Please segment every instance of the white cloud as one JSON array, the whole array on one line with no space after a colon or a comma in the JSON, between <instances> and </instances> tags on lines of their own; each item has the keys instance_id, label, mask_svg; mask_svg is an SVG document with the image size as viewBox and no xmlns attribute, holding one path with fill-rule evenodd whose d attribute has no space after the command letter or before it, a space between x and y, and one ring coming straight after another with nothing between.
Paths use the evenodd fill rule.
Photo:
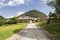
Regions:
<instances>
[{"instance_id":1,"label":"white cloud","mask_svg":"<svg viewBox=\"0 0 60 40\"><path fill-rule=\"evenodd\" d=\"M41 4L48 4L46 3L50 0L40 0L41 2Z\"/></svg>"},{"instance_id":2,"label":"white cloud","mask_svg":"<svg viewBox=\"0 0 60 40\"><path fill-rule=\"evenodd\" d=\"M8 4L9 5L11 6L15 4L14 3L13 1L9 1Z\"/></svg>"},{"instance_id":3,"label":"white cloud","mask_svg":"<svg viewBox=\"0 0 60 40\"><path fill-rule=\"evenodd\" d=\"M45 2L49 0L43 0L41 1L45 1Z\"/></svg>"},{"instance_id":4,"label":"white cloud","mask_svg":"<svg viewBox=\"0 0 60 40\"><path fill-rule=\"evenodd\" d=\"M0 0L0 2L4 2L6 0Z\"/></svg>"},{"instance_id":5,"label":"white cloud","mask_svg":"<svg viewBox=\"0 0 60 40\"><path fill-rule=\"evenodd\" d=\"M0 6L1 6L5 3L2 2L0 2Z\"/></svg>"},{"instance_id":6,"label":"white cloud","mask_svg":"<svg viewBox=\"0 0 60 40\"><path fill-rule=\"evenodd\" d=\"M9 1L5 3L6 0L2 0L1 2L0 0L0 6L15 6L20 4L24 4L24 0L9 0Z\"/></svg>"},{"instance_id":7,"label":"white cloud","mask_svg":"<svg viewBox=\"0 0 60 40\"><path fill-rule=\"evenodd\" d=\"M15 6L20 4L24 4L24 0L10 0L7 5L11 6Z\"/></svg>"},{"instance_id":8,"label":"white cloud","mask_svg":"<svg viewBox=\"0 0 60 40\"><path fill-rule=\"evenodd\" d=\"M49 1L54 1L52 0L41 0L46 2Z\"/></svg>"},{"instance_id":9,"label":"white cloud","mask_svg":"<svg viewBox=\"0 0 60 40\"><path fill-rule=\"evenodd\" d=\"M15 16L8 16L10 17L5 17L7 18L11 18Z\"/></svg>"},{"instance_id":10,"label":"white cloud","mask_svg":"<svg viewBox=\"0 0 60 40\"><path fill-rule=\"evenodd\" d=\"M18 14L18 16L26 12L20 12L20 11L16 14Z\"/></svg>"},{"instance_id":11,"label":"white cloud","mask_svg":"<svg viewBox=\"0 0 60 40\"><path fill-rule=\"evenodd\" d=\"M32 1L37 1L35 0L10 0L6 2L6 0L2 0L1 2L0 0L0 6L15 6L21 4L28 4L34 2Z\"/></svg>"},{"instance_id":12,"label":"white cloud","mask_svg":"<svg viewBox=\"0 0 60 40\"><path fill-rule=\"evenodd\" d=\"M24 0L12 0L17 4L24 4Z\"/></svg>"}]
</instances>

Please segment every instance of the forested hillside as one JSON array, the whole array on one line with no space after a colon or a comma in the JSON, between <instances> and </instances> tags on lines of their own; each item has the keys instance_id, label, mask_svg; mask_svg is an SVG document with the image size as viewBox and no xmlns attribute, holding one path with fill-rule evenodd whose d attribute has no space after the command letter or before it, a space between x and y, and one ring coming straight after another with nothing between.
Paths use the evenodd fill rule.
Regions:
<instances>
[{"instance_id":1,"label":"forested hillside","mask_svg":"<svg viewBox=\"0 0 60 40\"><path fill-rule=\"evenodd\" d=\"M28 16L36 18L39 17L46 16L44 13L36 10L31 10L19 16Z\"/></svg>"}]
</instances>

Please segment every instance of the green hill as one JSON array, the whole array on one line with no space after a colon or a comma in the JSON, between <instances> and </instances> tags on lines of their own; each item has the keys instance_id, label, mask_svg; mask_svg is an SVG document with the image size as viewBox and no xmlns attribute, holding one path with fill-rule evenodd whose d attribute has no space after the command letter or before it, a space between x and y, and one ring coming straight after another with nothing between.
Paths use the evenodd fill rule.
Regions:
<instances>
[{"instance_id":1,"label":"green hill","mask_svg":"<svg viewBox=\"0 0 60 40\"><path fill-rule=\"evenodd\" d=\"M0 20L6 19L4 17L0 15Z\"/></svg>"},{"instance_id":2,"label":"green hill","mask_svg":"<svg viewBox=\"0 0 60 40\"><path fill-rule=\"evenodd\" d=\"M44 13L36 10L31 10L19 16L28 16L32 17L37 18L37 17L46 16Z\"/></svg>"}]
</instances>

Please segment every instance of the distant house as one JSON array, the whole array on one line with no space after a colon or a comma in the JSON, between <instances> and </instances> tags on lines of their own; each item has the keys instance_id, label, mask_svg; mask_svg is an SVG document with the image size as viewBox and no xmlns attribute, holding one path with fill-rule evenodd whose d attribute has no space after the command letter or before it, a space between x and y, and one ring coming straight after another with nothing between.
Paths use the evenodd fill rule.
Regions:
<instances>
[{"instance_id":1,"label":"distant house","mask_svg":"<svg viewBox=\"0 0 60 40\"><path fill-rule=\"evenodd\" d=\"M38 20L38 18L36 18L28 16L21 16L20 15L19 20Z\"/></svg>"},{"instance_id":2,"label":"distant house","mask_svg":"<svg viewBox=\"0 0 60 40\"><path fill-rule=\"evenodd\" d=\"M42 21L47 21L49 18L46 16L42 16L37 18L39 19L37 20Z\"/></svg>"},{"instance_id":3,"label":"distant house","mask_svg":"<svg viewBox=\"0 0 60 40\"><path fill-rule=\"evenodd\" d=\"M46 21L48 19L47 16L44 16L36 18L28 16L21 16L17 19L22 20L28 20L39 21Z\"/></svg>"}]
</instances>

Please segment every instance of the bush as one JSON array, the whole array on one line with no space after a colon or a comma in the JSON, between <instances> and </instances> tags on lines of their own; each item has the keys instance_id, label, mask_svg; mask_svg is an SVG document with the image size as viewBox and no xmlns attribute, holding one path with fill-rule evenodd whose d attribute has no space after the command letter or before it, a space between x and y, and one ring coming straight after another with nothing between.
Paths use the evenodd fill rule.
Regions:
<instances>
[{"instance_id":1,"label":"bush","mask_svg":"<svg viewBox=\"0 0 60 40\"><path fill-rule=\"evenodd\" d=\"M0 26L4 25L6 22L5 20L0 20Z\"/></svg>"},{"instance_id":2,"label":"bush","mask_svg":"<svg viewBox=\"0 0 60 40\"><path fill-rule=\"evenodd\" d=\"M15 17L11 18L10 18L8 22L7 20L7 24L14 24L18 23L18 19Z\"/></svg>"},{"instance_id":3,"label":"bush","mask_svg":"<svg viewBox=\"0 0 60 40\"><path fill-rule=\"evenodd\" d=\"M47 23L50 24L48 23L56 24L60 24L60 18L51 18L53 19L49 19Z\"/></svg>"},{"instance_id":4,"label":"bush","mask_svg":"<svg viewBox=\"0 0 60 40\"><path fill-rule=\"evenodd\" d=\"M29 23L29 20L19 20L19 23Z\"/></svg>"}]
</instances>

